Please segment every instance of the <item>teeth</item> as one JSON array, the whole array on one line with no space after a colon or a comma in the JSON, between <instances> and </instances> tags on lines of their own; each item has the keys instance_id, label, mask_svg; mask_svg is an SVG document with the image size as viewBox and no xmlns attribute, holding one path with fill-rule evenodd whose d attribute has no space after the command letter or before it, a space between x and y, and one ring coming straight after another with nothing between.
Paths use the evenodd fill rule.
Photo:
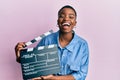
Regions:
<instances>
[{"instance_id":1,"label":"teeth","mask_svg":"<svg viewBox=\"0 0 120 80\"><path fill-rule=\"evenodd\" d=\"M70 24L68 23L64 23L62 24L63 26L66 25L70 26Z\"/></svg>"}]
</instances>

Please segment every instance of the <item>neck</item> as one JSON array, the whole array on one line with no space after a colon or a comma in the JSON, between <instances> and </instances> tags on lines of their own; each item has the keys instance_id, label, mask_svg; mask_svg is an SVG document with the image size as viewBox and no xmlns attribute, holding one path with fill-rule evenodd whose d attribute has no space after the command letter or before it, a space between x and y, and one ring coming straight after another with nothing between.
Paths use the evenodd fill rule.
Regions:
<instances>
[{"instance_id":1,"label":"neck","mask_svg":"<svg viewBox=\"0 0 120 80\"><path fill-rule=\"evenodd\" d=\"M61 46L64 47L69 44L73 37L73 33L71 32L67 33L60 33L59 40Z\"/></svg>"},{"instance_id":2,"label":"neck","mask_svg":"<svg viewBox=\"0 0 120 80\"><path fill-rule=\"evenodd\" d=\"M71 32L69 33L61 33L59 38L63 41L71 42L69 41L71 41L73 37L73 33Z\"/></svg>"}]
</instances>

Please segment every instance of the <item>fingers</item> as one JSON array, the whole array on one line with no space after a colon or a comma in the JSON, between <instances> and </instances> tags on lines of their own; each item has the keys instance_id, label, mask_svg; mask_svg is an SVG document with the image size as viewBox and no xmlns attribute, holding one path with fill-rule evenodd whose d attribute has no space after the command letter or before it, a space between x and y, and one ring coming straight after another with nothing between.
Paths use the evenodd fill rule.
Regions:
<instances>
[{"instance_id":1,"label":"fingers","mask_svg":"<svg viewBox=\"0 0 120 80\"><path fill-rule=\"evenodd\" d=\"M51 77L53 77L53 75L46 75L48 76L43 76L31 79L34 80L51 80Z\"/></svg>"},{"instance_id":2,"label":"fingers","mask_svg":"<svg viewBox=\"0 0 120 80\"><path fill-rule=\"evenodd\" d=\"M49 75L45 76L40 76L45 80L49 80L54 76L52 75Z\"/></svg>"},{"instance_id":3,"label":"fingers","mask_svg":"<svg viewBox=\"0 0 120 80\"><path fill-rule=\"evenodd\" d=\"M24 48L25 46L25 42L21 42L17 43L17 45L15 47L16 50L20 48Z\"/></svg>"},{"instance_id":4,"label":"fingers","mask_svg":"<svg viewBox=\"0 0 120 80\"><path fill-rule=\"evenodd\" d=\"M15 46L15 51L17 60L18 62L20 55L20 50L22 50L25 46L25 42L20 42Z\"/></svg>"},{"instance_id":5,"label":"fingers","mask_svg":"<svg viewBox=\"0 0 120 80\"><path fill-rule=\"evenodd\" d=\"M44 80L40 77L36 77L38 78L34 78L31 80Z\"/></svg>"}]
</instances>

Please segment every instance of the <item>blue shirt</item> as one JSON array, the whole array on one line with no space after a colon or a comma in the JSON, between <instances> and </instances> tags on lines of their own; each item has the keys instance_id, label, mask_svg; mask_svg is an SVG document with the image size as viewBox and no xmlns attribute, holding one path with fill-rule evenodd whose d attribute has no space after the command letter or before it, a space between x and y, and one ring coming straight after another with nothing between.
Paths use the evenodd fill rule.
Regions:
<instances>
[{"instance_id":1,"label":"blue shirt","mask_svg":"<svg viewBox=\"0 0 120 80\"><path fill-rule=\"evenodd\" d=\"M77 35L76 36L75 32L73 32L74 34L74 36L70 43L66 46L67 47L62 48L59 43L59 30L58 32L51 34L42 39L38 45L36 46L43 46L53 44L57 44L58 46L58 53L60 61L61 69L59 75L74 75L72 76L76 79L74 80L85 80L88 70L89 54L88 45L86 41Z\"/></svg>"}]
</instances>

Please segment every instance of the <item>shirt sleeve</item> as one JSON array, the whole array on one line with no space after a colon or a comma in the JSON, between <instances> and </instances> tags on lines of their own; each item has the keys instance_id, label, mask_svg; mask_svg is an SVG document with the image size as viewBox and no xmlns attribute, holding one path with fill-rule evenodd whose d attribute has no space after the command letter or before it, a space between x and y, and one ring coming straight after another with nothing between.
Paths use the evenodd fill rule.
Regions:
<instances>
[{"instance_id":1,"label":"shirt sleeve","mask_svg":"<svg viewBox=\"0 0 120 80\"><path fill-rule=\"evenodd\" d=\"M83 54L82 59L80 62L82 63L80 63L80 67L79 71L74 71L72 74L75 79L76 80L85 80L86 77L88 72L88 67L89 59L89 55L88 44L86 43L84 44L83 44L81 48L79 49L81 49L80 52L81 53Z\"/></svg>"}]
</instances>

